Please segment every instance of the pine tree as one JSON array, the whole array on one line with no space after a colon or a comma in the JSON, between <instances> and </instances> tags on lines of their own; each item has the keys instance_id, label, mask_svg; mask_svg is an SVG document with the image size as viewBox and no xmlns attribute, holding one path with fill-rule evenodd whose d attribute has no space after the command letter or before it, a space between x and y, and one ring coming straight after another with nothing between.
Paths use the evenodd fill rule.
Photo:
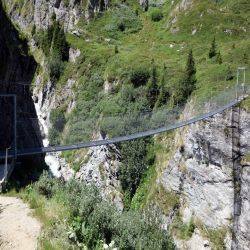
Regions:
<instances>
[{"instance_id":1,"label":"pine tree","mask_svg":"<svg viewBox=\"0 0 250 250\"><path fill-rule=\"evenodd\" d=\"M216 61L218 64L222 64L222 57L220 51L219 51L216 57Z\"/></svg>"},{"instance_id":2,"label":"pine tree","mask_svg":"<svg viewBox=\"0 0 250 250\"><path fill-rule=\"evenodd\" d=\"M216 56L217 55L216 48L217 47L215 37L214 38L212 42L211 47L209 51L209 58L212 58Z\"/></svg>"},{"instance_id":3,"label":"pine tree","mask_svg":"<svg viewBox=\"0 0 250 250\"><path fill-rule=\"evenodd\" d=\"M152 63L152 72L150 80L147 87L147 100L148 98L150 108L153 108L157 99L157 97L159 93L159 89L157 83L157 70L155 65L153 61Z\"/></svg>"},{"instance_id":4,"label":"pine tree","mask_svg":"<svg viewBox=\"0 0 250 250\"><path fill-rule=\"evenodd\" d=\"M165 86L166 84L166 65L164 64L163 68L163 72L160 84L159 95L157 99L156 106L157 107L159 107L167 103L168 100L170 96L169 92L167 91Z\"/></svg>"},{"instance_id":5,"label":"pine tree","mask_svg":"<svg viewBox=\"0 0 250 250\"><path fill-rule=\"evenodd\" d=\"M66 37L63 29L60 25L59 22L55 22L53 29L53 36L51 48L51 51L53 51L53 53L57 53L61 58L64 61L68 60L68 56L69 46L66 40Z\"/></svg>"},{"instance_id":6,"label":"pine tree","mask_svg":"<svg viewBox=\"0 0 250 250\"><path fill-rule=\"evenodd\" d=\"M178 100L178 103L183 104L185 103L187 99L195 89L197 80L196 79L196 70L195 63L192 50L190 50L188 56L185 73L183 80L180 83L179 90L177 91L179 96L177 96Z\"/></svg>"}]
</instances>

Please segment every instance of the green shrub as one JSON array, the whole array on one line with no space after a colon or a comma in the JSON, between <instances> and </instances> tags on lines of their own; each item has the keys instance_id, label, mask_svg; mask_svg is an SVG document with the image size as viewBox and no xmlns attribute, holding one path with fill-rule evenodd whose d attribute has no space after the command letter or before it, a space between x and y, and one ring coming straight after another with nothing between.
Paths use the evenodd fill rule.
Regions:
<instances>
[{"instance_id":1,"label":"green shrub","mask_svg":"<svg viewBox=\"0 0 250 250\"><path fill-rule=\"evenodd\" d=\"M147 250L170 250L175 249L173 244L167 232L162 230L160 221L159 212L153 208L142 211L132 211L124 212L120 211L109 201L103 199L96 187L73 179L66 183L61 182L51 177L45 171L38 182L27 188L22 196L29 202L30 202L35 210L35 214L39 214L39 218L43 218L44 223L43 232L40 238L40 245L49 249L89 249L98 250L103 249L103 243L110 244L112 241L113 247L126 250L138 250L142 249Z\"/></svg>"},{"instance_id":2,"label":"green shrub","mask_svg":"<svg viewBox=\"0 0 250 250\"><path fill-rule=\"evenodd\" d=\"M59 108L52 109L50 113L50 122L52 126L53 127L59 131L62 131L66 122L66 120L64 114L65 111L64 108L59 107Z\"/></svg>"},{"instance_id":3,"label":"green shrub","mask_svg":"<svg viewBox=\"0 0 250 250\"><path fill-rule=\"evenodd\" d=\"M49 133L48 138L49 136L50 145L53 145L60 144L60 136L62 131L63 131L66 121L64 114L65 110L62 108L55 108L57 109L52 109L50 113L50 120L51 126L49 129Z\"/></svg>"},{"instance_id":4,"label":"green shrub","mask_svg":"<svg viewBox=\"0 0 250 250\"><path fill-rule=\"evenodd\" d=\"M140 139L133 141L125 142L120 145L121 158L122 164L119 171L119 178L121 182L121 185L126 195L126 203L129 204L136 191L145 172L149 166L154 164L155 159L155 155L152 151L151 142L147 139Z\"/></svg>"},{"instance_id":5,"label":"green shrub","mask_svg":"<svg viewBox=\"0 0 250 250\"><path fill-rule=\"evenodd\" d=\"M140 67L133 68L131 73L130 78L131 81L135 87L140 87L138 86L144 85L146 84L150 77L150 72L148 68L145 67L147 66L138 66Z\"/></svg>"},{"instance_id":6,"label":"green shrub","mask_svg":"<svg viewBox=\"0 0 250 250\"><path fill-rule=\"evenodd\" d=\"M161 11L162 10L156 9L154 9L151 14L151 20L155 22L156 22L160 21L163 17L163 15Z\"/></svg>"},{"instance_id":7,"label":"green shrub","mask_svg":"<svg viewBox=\"0 0 250 250\"><path fill-rule=\"evenodd\" d=\"M58 80L61 75L62 75L64 68L62 60L63 61L67 61L69 57L69 44L67 43L65 34L63 29L59 23L60 22L58 22L54 20L52 24L52 25L49 26L47 30L41 30L37 31L34 35L34 39L38 46L42 49L44 53L48 58L48 72L50 77L52 81L54 81Z\"/></svg>"},{"instance_id":8,"label":"green shrub","mask_svg":"<svg viewBox=\"0 0 250 250\"><path fill-rule=\"evenodd\" d=\"M151 75L150 80L147 86L147 98L149 102L149 105L151 109L154 107L159 94L159 88L157 82L158 84L158 76L156 68L156 67L153 63L152 71Z\"/></svg>"},{"instance_id":9,"label":"green shrub","mask_svg":"<svg viewBox=\"0 0 250 250\"><path fill-rule=\"evenodd\" d=\"M175 219L174 220L172 227L172 228L174 231L174 232L178 238L183 240L187 240L191 238L195 228L195 225L192 219L191 219L189 223L183 223L180 215L179 212L178 212Z\"/></svg>"},{"instance_id":10,"label":"green shrub","mask_svg":"<svg viewBox=\"0 0 250 250\"><path fill-rule=\"evenodd\" d=\"M53 188L57 180L49 175L47 171L44 171L39 179L40 180L35 183L35 188L38 192L38 193L47 197L47 198L51 198L53 193Z\"/></svg>"},{"instance_id":11,"label":"green shrub","mask_svg":"<svg viewBox=\"0 0 250 250\"><path fill-rule=\"evenodd\" d=\"M60 139L60 132L55 128L51 127L49 130L48 136L49 142L49 143L51 146L55 145L59 145L61 140Z\"/></svg>"},{"instance_id":12,"label":"green shrub","mask_svg":"<svg viewBox=\"0 0 250 250\"><path fill-rule=\"evenodd\" d=\"M63 72L64 68L63 62L61 60L58 54L55 53L53 56L49 57L48 64L48 70L50 78L53 82L59 79L59 78Z\"/></svg>"},{"instance_id":13,"label":"green shrub","mask_svg":"<svg viewBox=\"0 0 250 250\"><path fill-rule=\"evenodd\" d=\"M214 36L212 43L211 44L211 48L210 48L208 56L210 59L216 56L217 54L217 46L215 37Z\"/></svg>"},{"instance_id":14,"label":"green shrub","mask_svg":"<svg viewBox=\"0 0 250 250\"><path fill-rule=\"evenodd\" d=\"M119 5L114 11L111 21L104 26L104 30L110 33L110 35L115 35L116 32L124 32L129 33L136 32L141 29L141 22L139 17L136 13L136 12L132 10L129 6L123 5Z\"/></svg>"},{"instance_id":15,"label":"green shrub","mask_svg":"<svg viewBox=\"0 0 250 250\"><path fill-rule=\"evenodd\" d=\"M179 82L175 88L174 93L175 105L184 105L189 97L192 93L195 90L197 81L196 76L196 70L195 63L193 55L192 50L190 50L188 55L185 72L182 79Z\"/></svg>"},{"instance_id":16,"label":"green shrub","mask_svg":"<svg viewBox=\"0 0 250 250\"><path fill-rule=\"evenodd\" d=\"M226 81L230 81L234 79L234 75L233 71L232 71L230 66L228 66L226 70L226 75L225 79Z\"/></svg>"}]
</instances>

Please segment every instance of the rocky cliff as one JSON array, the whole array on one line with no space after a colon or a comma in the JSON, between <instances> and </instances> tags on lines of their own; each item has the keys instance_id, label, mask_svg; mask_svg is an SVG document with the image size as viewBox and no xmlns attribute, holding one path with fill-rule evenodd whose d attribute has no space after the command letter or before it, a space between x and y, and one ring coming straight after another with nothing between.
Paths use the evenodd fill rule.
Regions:
<instances>
[{"instance_id":1,"label":"rocky cliff","mask_svg":"<svg viewBox=\"0 0 250 250\"><path fill-rule=\"evenodd\" d=\"M249 189L250 185L249 170L250 164L248 155L250 151L250 115L244 108L240 108L237 112L239 112L239 123L236 123L239 130L238 139L240 144L239 148L238 157L246 160L241 160L239 165L233 166L236 160L233 156L235 147L233 137L235 111L231 110L200 122L178 132L175 137L175 145L176 149L170 154L172 155L166 166L161 166L163 169L158 180L167 191L173 191L179 197L180 201L179 211L181 215L182 222L187 224L191 222L198 225L189 241L185 241L176 239L177 247L188 249L217 249L219 245L215 245L214 237L205 231L214 230L219 234L218 229L224 229L224 242L227 249L245 249L249 249L250 245L249 217L250 197ZM202 233L211 243L209 243L204 239L193 244ZM239 170L240 175L238 181L234 178ZM233 234L234 243L230 242Z\"/></svg>"},{"instance_id":2,"label":"rocky cliff","mask_svg":"<svg viewBox=\"0 0 250 250\"><path fill-rule=\"evenodd\" d=\"M20 149L25 145L37 146L41 145L41 137L38 124L34 124L30 118L35 118L36 114L33 101L31 97L32 95L29 88L35 74L36 68L36 63L33 57L29 55L27 43L25 40L20 38L18 33L4 12L0 3L0 47L1 63L0 70L0 94L15 94L17 99L16 111L17 121L19 124L17 133L18 135L17 142ZM14 104L12 98L0 97L1 113L0 132L1 150L5 149L6 147L13 146L13 135L12 130L13 126ZM19 85L20 82L25 82L25 85ZM28 135L25 138L24 135Z\"/></svg>"},{"instance_id":3,"label":"rocky cliff","mask_svg":"<svg viewBox=\"0 0 250 250\"><path fill-rule=\"evenodd\" d=\"M45 0L41 0L31 1L27 0L22 2L16 1L7 1L3 0L5 7L8 11L11 16L13 20L21 29L26 30L32 28L34 24L38 29L44 29L48 27L51 23L54 16L58 21L64 25L64 29L68 31L72 31L81 18L85 19L87 22L94 14L107 9L109 4L109 1L90 0L86 2L81 0L51 0L49 1Z\"/></svg>"}]
</instances>

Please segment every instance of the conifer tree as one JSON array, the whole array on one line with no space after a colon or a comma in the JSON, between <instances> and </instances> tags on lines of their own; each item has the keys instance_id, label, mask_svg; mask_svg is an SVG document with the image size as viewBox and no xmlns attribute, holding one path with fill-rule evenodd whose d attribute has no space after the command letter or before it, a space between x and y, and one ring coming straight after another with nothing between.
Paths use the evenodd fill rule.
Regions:
<instances>
[{"instance_id":1,"label":"conifer tree","mask_svg":"<svg viewBox=\"0 0 250 250\"><path fill-rule=\"evenodd\" d=\"M216 56L217 55L216 48L217 47L215 37L214 38L212 42L211 47L209 51L209 58L212 58Z\"/></svg>"},{"instance_id":2,"label":"conifer tree","mask_svg":"<svg viewBox=\"0 0 250 250\"><path fill-rule=\"evenodd\" d=\"M53 29L53 38L51 47L51 51L58 54L59 57L64 61L68 60L68 52L69 48L63 28L60 26L59 22L55 22Z\"/></svg>"},{"instance_id":3,"label":"conifer tree","mask_svg":"<svg viewBox=\"0 0 250 250\"><path fill-rule=\"evenodd\" d=\"M157 99L156 106L157 107L159 107L167 103L168 98L169 100L170 95L168 91L167 91L165 86L166 82L166 65L164 64L163 68L163 72L160 84L159 93L159 95Z\"/></svg>"},{"instance_id":4,"label":"conifer tree","mask_svg":"<svg viewBox=\"0 0 250 250\"><path fill-rule=\"evenodd\" d=\"M157 97L159 93L159 89L157 83L157 70L153 60L152 65L152 72L150 80L147 87L147 100L148 98L150 108L153 108L157 99Z\"/></svg>"},{"instance_id":5,"label":"conifer tree","mask_svg":"<svg viewBox=\"0 0 250 250\"><path fill-rule=\"evenodd\" d=\"M222 57L220 51L219 51L216 57L216 61L218 64L222 64Z\"/></svg>"},{"instance_id":6,"label":"conifer tree","mask_svg":"<svg viewBox=\"0 0 250 250\"><path fill-rule=\"evenodd\" d=\"M197 80L196 79L196 70L195 63L192 50L190 50L188 56L186 67L185 74L182 81L180 83L179 90L176 92L179 92L177 98L178 98L178 102L179 104L183 104L185 103L187 99L195 89Z\"/></svg>"}]
</instances>

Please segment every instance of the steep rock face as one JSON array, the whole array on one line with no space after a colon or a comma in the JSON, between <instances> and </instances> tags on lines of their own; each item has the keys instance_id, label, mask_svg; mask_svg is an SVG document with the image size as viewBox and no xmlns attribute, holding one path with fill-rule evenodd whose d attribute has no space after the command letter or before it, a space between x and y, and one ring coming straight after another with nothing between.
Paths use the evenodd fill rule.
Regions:
<instances>
[{"instance_id":1,"label":"steep rock face","mask_svg":"<svg viewBox=\"0 0 250 250\"><path fill-rule=\"evenodd\" d=\"M18 33L12 25L2 9L2 5L0 3L0 53L1 57L0 74L0 94L15 94L17 98L17 142L19 148L26 147L35 147L41 145L41 136L38 128L38 124L33 123L30 118L36 117L36 114L30 91L28 86L31 82L34 76L36 69L36 63L32 56L28 56L28 49L26 41L19 38ZM0 121L0 133L1 149L4 149L12 144L13 136L10 129L13 127L13 101L9 98L0 98L1 116ZM20 85L16 83L25 82L26 85ZM23 134L27 135L24 140Z\"/></svg>"},{"instance_id":2,"label":"steep rock face","mask_svg":"<svg viewBox=\"0 0 250 250\"><path fill-rule=\"evenodd\" d=\"M88 183L92 183L96 185L100 190L103 196L106 197L111 198L116 205L119 209L123 209L122 195L119 191L120 187L120 182L118 179L118 170L120 165L120 161L119 156L120 154L115 145L106 145L90 149L86 156L87 162L81 165L80 171L76 173L76 178L84 181Z\"/></svg>"},{"instance_id":3,"label":"steep rock face","mask_svg":"<svg viewBox=\"0 0 250 250\"><path fill-rule=\"evenodd\" d=\"M186 223L190 221L192 217L200 221L209 228L216 229L223 227L228 229L233 227L232 222L236 219L234 213L234 191L235 187L234 178L232 154L232 112L228 111L222 114L219 114L213 117L184 129L176 136L175 141L177 148L159 180L167 191L173 191L181 196L181 204L180 209L182 212L183 220ZM236 235L238 249L249 249L250 240L249 217L250 198L249 187L249 163L245 162L243 168L241 179L241 213L238 220ZM240 134L241 154L246 155L250 150L250 114L241 108L240 119ZM231 244L227 244L229 249Z\"/></svg>"},{"instance_id":4,"label":"steep rock face","mask_svg":"<svg viewBox=\"0 0 250 250\"><path fill-rule=\"evenodd\" d=\"M14 22L24 30L28 30L33 24L39 29L44 29L48 27L52 21L53 17L54 17L64 25L64 29L71 32L82 17L87 21L94 16L94 14L108 9L109 5L109 0L89 0L86 2L82 0L37 0L35 1L27 0L22 3L11 1L3 0L9 15Z\"/></svg>"}]
</instances>

